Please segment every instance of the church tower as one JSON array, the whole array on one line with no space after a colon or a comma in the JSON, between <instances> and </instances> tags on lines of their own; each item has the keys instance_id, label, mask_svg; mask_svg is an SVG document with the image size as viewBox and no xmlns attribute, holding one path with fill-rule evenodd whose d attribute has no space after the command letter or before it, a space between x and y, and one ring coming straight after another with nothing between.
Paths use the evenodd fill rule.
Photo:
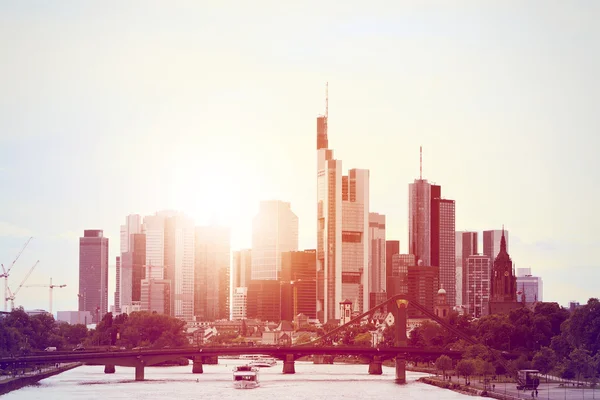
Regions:
<instances>
[{"instance_id":1,"label":"church tower","mask_svg":"<svg viewBox=\"0 0 600 400\"><path fill-rule=\"evenodd\" d=\"M490 310L490 314L507 313L521 306L517 301L517 289L516 278L513 267L512 261L507 251L506 241L503 227L500 247L500 251L494 260L490 285L490 299L489 304Z\"/></svg>"}]
</instances>

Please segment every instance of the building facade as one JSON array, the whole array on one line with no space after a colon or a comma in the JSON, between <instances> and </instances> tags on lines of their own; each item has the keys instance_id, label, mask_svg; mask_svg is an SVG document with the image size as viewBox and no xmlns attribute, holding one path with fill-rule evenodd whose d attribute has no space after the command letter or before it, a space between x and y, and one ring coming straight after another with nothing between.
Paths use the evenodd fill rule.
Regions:
<instances>
[{"instance_id":1,"label":"building facade","mask_svg":"<svg viewBox=\"0 0 600 400\"><path fill-rule=\"evenodd\" d=\"M501 235L500 250L494 260L491 279L490 296L490 314L507 313L521 306L517 301L517 291L516 278L513 267L512 261L507 251L506 239L504 234Z\"/></svg>"},{"instance_id":2,"label":"building facade","mask_svg":"<svg viewBox=\"0 0 600 400\"><path fill-rule=\"evenodd\" d=\"M432 232L437 233L437 243L432 242L432 259L433 265L439 266L440 272L440 284L446 293L446 301L449 307L453 307L456 303L456 270L455 225L455 204L454 200L437 198L432 200L432 207L437 208L437 218L432 218Z\"/></svg>"},{"instance_id":3,"label":"building facade","mask_svg":"<svg viewBox=\"0 0 600 400\"><path fill-rule=\"evenodd\" d=\"M233 292L232 299L232 315L231 320L234 321L244 320L247 319L247 301L248 287L235 287Z\"/></svg>"},{"instance_id":4,"label":"building facade","mask_svg":"<svg viewBox=\"0 0 600 400\"><path fill-rule=\"evenodd\" d=\"M141 296L140 307L141 311L146 311L152 313L164 314L169 315L171 308L171 301L170 297L171 289L171 282L168 280L150 278L152 279L143 279L141 282Z\"/></svg>"},{"instance_id":5,"label":"building facade","mask_svg":"<svg viewBox=\"0 0 600 400\"><path fill-rule=\"evenodd\" d=\"M537 302L543 302L543 281L541 277L535 276L532 275L531 268L517 268L517 302L521 303L525 302L527 304L533 304Z\"/></svg>"},{"instance_id":6,"label":"building facade","mask_svg":"<svg viewBox=\"0 0 600 400\"><path fill-rule=\"evenodd\" d=\"M104 237L102 230L84 230L84 237L80 237L79 256L79 311L88 311L92 314L93 322L98 323L108 311L108 248L109 242L108 238Z\"/></svg>"},{"instance_id":7,"label":"building facade","mask_svg":"<svg viewBox=\"0 0 600 400\"><path fill-rule=\"evenodd\" d=\"M258 214L254 217L252 225L252 263L251 276L253 280L278 280L281 272L281 253L289 251L298 251L298 219L291 209L290 203L279 201L261 201Z\"/></svg>"},{"instance_id":8,"label":"building facade","mask_svg":"<svg viewBox=\"0 0 600 400\"><path fill-rule=\"evenodd\" d=\"M424 266L431 266L431 185L427 180L421 179L415 179L413 183L409 185L409 253L414 254L417 259L422 261Z\"/></svg>"},{"instance_id":9,"label":"building facade","mask_svg":"<svg viewBox=\"0 0 600 400\"><path fill-rule=\"evenodd\" d=\"M456 305L465 305L466 294L465 292L468 286L467 282L466 263L467 257L478 254L478 233L471 231L455 232L455 241L456 263L457 276L456 283L457 288L456 293Z\"/></svg>"},{"instance_id":10,"label":"building facade","mask_svg":"<svg viewBox=\"0 0 600 400\"><path fill-rule=\"evenodd\" d=\"M316 318L316 250L303 250L305 251L287 252L282 254L281 295L281 320L292 321L299 314L303 314L312 319Z\"/></svg>"},{"instance_id":11,"label":"building facade","mask_svg":"<svg viewBox=\"0 0 600 400\"><path fill-rule=\"evenodd\" d=\"M212 321L220 319L229 319L230 315L230 241L231 235L230 228L214 226L196 227L195 247L194 296L195 316L198 321Z\"/></svg>"},{"instance_id":12,"label":"building facade","mask_svg":"<svg viewBox=\"0 0 600 400\"><path fill-rule=\"evenodd\" d=\"M252 280L249 285L247 293L247 317L250 319L257 319L264 321L279 322L281 314L280 304L281 294L280 281L274 280Z\"/></svg>"},{"instance_id":13,"label":"building facade","mask_svg":"<svg viewBox=\"0 0 600 400\"><path fill-rule=\"evenodd\" d=\"M504 233L507 253L509 248L508 236L509 232L506 230L500 229L502 230L489 230L483 231L483 254L487 255L493 261L500 252L501 248L501 239Z\"/></svg>"},{"instance_id":14,"label":"building facade","mask_svg":"<svg viewBox=\"0 0 600 400\"><path fill-rule=\"evenodd\" d=\"M369 248L368 232L369 218L369 170L350 169L348 176L342 176L342 162L335 159L328 143L328 112L317 118L317 282L317 317L323 324L332 319L340 319L339 303L348 297L358 311L368 306L369 296L368 290L369 268L368 262Z\"/></svg>"},{"instance_id":15,"label":"building facade","mask_svg":"<svg viewBox=\"0 0 600 400\"><path fill-rule=\"evenodd\" d=\"M408 270L407 276L408 280L408 297L409 301L415 301L433 313L436 302L436 296L440 287L440 277L439 267L416 265L406 267ZM407 312L408 318L415 318L424 317L423 313L413 308L409 307Z\"/></svg>"},{"instance_id":16,"label":"building facade","mask_svg":"<svg viewBox=\"0 0 600 400\"><path fill-rule=\"evenodd\" d=\"M385 216L377 213L369 213L369 270L370 274L369 279L369 309L380 303L372 303L378 299L385 298L386 287L387 283L387 270L386 258L387 260L385 233Z\"/></svg>"},{"instance_id":17,"label":"building facade","mask_svg":"<svg viewBox=\"0 0 600 400\"><path fill-rule=\"evenodd\" d=\"M489 313L491 267L490 262L490 258L486 255L471 255L466 258L467 287L465 291L466 295L463 301L469 314L477 318L483 317Z\"/></svg>"}]
</instances>

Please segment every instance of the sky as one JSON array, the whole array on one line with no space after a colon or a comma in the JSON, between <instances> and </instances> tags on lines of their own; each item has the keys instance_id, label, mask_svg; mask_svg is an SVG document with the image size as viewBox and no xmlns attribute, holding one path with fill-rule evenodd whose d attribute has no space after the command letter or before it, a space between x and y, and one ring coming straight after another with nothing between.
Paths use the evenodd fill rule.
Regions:
<instances>
[{"instance_id":1,"label":"sky","mask_svg":"<svg viewBox=\"0 0 600 400\"><path fill-rule=\"evenodd\" d=\"M510 233L509 250L516 267L529 267L544 280L544 300L565 304L599 296L600 262L596 251L599 235L600 167L596 154L600 144L600 79L600 3L593 1L369 1L218 1L151 1L1 1L0 5L0 262L9 266L29 236L34 237L10 274L9 285L14 291L36 260L40 262L25 284L68 284L54 291L54 311L77 308L79 239L85 229L103 229L110 241L109 304L114 293L114 262L119 250L119 228L128 214L149 215L166 208L184 211L202 225L212 221L232 227L232 250L251 246L251 222L261 200L288 200L299 219L299 248L316 247L316 118L325 109L325 83L329 81L329 145L345 167L370 169L370 211L386 214L386 238L400 240L403 253L408 249L408 185L419 175L419 146L423 146L423 177L442 186L442 196L456 201L456 230L508 229ZM15 302L27 308L48 308L48 289L22 287Z\"/></svg>"}]
</instances>

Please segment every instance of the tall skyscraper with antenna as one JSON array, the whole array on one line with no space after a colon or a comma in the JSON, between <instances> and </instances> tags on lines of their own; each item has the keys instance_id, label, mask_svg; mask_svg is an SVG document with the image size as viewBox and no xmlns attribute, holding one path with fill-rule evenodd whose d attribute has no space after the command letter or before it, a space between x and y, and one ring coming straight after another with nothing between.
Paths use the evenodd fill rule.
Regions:
<instances>
[{"instance_id":1,"label":"tall skyscraper with antenna","mask_svg":"<svg viewBox=\"0 0 600 400\"><path fill-rule=\"evenodd\" d=\"M369 242L368 238L369 216L369 170L351 169L346 177L342 175L342 162L333 158L333 150L329 149L328 134L328 88L326 88L326 99L325 114L317 117L317 284L317 317L324 323L331 319L340 319L339 303L346 299L350 300L355 311L367 310L369 299Z\"/></svg>"},{"instance_id":2,"label":"tall skyscraper with antenna","mask_svg":"<svg viewBox=\"0 0 600 400\"><path fill-rule=\"evenodd\" d=\"M455 290L456 286L455 233L455 204L454 200L443 199L441 195L441 186L429 183L422 175L423 162L422 155L422 147L420 147L420 177L409 185L409 253L415 255L417 262L422 260L422 265L440 267L440 284L446 291L449 306L454 306L456 299Z\"/></svg>"}]
</instances>

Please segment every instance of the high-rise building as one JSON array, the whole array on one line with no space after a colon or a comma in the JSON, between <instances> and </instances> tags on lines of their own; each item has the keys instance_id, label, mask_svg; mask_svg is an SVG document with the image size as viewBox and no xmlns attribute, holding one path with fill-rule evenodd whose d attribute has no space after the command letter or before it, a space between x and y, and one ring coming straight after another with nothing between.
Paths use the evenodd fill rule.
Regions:
<instances>
[{"instance_id":1,"label":"high-rise building","mask_svg":"<svg viewBox=\"0 0 600 400\"><path fill-rule=\"evenodd\" d=\"M501 241L503 230L488 230L483 232L483 254L487 255L493 261L500 252L501 248ZM508 253L509 245L508 240L509 238L507 230L504 230L504 234L506 243L506 250Z\"/></svg>"},{"instance_id":2,"label":"high-rise building","mask_svg":"<svg viewBox=\"0 0 600 400\"><path fill-rule=\"evenodd\" d=\"M249 282L251 278L251 265L252 260L251 255L251 249L244 249L233 252L232 260L232 286L234 289L238 287L248 287Z\"/></svg>"},{"instance_id":3,"label":"high-rise building","mask_svg":"<svg viewBox=\"0 0 600 400\"><path fill-rule=\"evenodd\" d=\"M280 281L276 280L252 280L249 285L247 293L247 317L250 319L258 319L263 321L280 322L281 311L280 307L281 297Z\"/></svg>"},{"instance_id":4,"label":"high-rise building","mask_svg":"<svg viewBox=\"0 0 600 400\"><path fill-rule=\"evenodd\" d=\"M522 303L524 299L526 304L532 304L543 301L543 282L541 277L533 276L531 272L531 268L517 268L517 302Z\"/></svg>"},{"instance_id":5,"label":"high-rise building","mask_svg":"<svg viewBox=\"0 0 600 400\"><path fill-rule=\"evenodd\" d=\"M253 280L278 280L281 270L281 253L289 251L298 251L298 217L292 212L290 203L274 200L272 201L261 201L258 214L254 217L252 225L253 232L252 237L252 263L251 276Z\"/></svg>"},{"instance_id":6,"label":"high-rise building","mask_svg":"<svg viewBox=\"0 0 600 400\"><path fill-rule=\"evenodd\" d=\"M438 238L438 242L436 246L432 246L432 263L439 266L440 280L440 284L446 293L446 302L448 306L453 307L456 303L456 272L455 239L455 202L452 200L438 198L432 200L432 207L438 209L437 216L439 219L432 218L432 232L437 232Z\"/></svg>"},{"instance_id":7,"label":"high-rise building","mask_svg":"<svg viewBox=\"0 0 600 400\"><path fill-rule=\"evenodd\" d=\"M159 314L170 314L171 302L170 296L171 288L171 282L167 280L150 278L141 280L141 296L140 307L141 311L145 311L153 313L155 312Z\"/></svg>"},{"instance_id":8,"label":"high-rise building","mask_svg":"<svg viewBox=\"0 0 600 400\"><path fill-rule=\"evenodd\" d=\"M164 242L164 251L165 279L170 280L172 285L171 294L172 316L188 321L192 321L194 314L194 282L195 230L194 221L183 214L169 211L164 211L157 215L165 215Z\"/></svg>"},{"instance_id":9,"label":"high-rise building","mask_svg":"<svg viewBox=\"0 0 600 400\"><path fill-rule=\"evenodd\" d=\"M316 250L305 250L294 252L286 252L282 254L281 293L281 320L293 321L296 316L301 313L310 318L316 318Z\"/></svg>"},{"instance_id":10,"label":"high-rise building","mask_svg":"<svg viewBox=\"0 0 600 400\"><path fill-rule=\"evenodd\" d=\"M385 215L381 215L377 213L369 213L369 270L370 274L369 279L369 290L370 296L368 309L378 305L377 301L385 298L387 273L386 272L387 267L386 262L387 255L386 251L385 228Z\"/></svg>"},{"instance_id":11,"label":"high-rise building","mask_svg":"<svg viewBox=\"0 0 600 400\"><path fill-rule=\"evenodd\" d=\"M408 267L416 265L416 257L412 254L395 254L392 256L390 268L391 275L388 279L387 288L388 299L396 295L408 295Z\"/></svg>"},{"instance_id":12,"label":"high-rise building","mask_svg":"<svg viewBox=\"0 0 600 400\"><path fill-rule=\"evenodd\" d=\"M121 288L121 257L117 255L116 260L116 289L114 293L114 302L115 314L118 314L117 315L121 313L121 302L120 298L121 292L120 286Z\"/></svg>"},{"instance_id":13,"label":"high-rise building","mask_svg":"<svg viewBox=\"0 0 600 400\"><path fill-rule=\"evenodd\" d=\"M456 281L456 305L465 305L467 285L466 261L468 256L478 254L478 233L471 231L466 231L462 232L456 232L455 235L456 263L457 276Z\"/></svg>"},{"instance_id":14,"label":"high-rise building","mask_svg":"<svg viewBox=\"0 0 600 400\"><path fill-rule=\"evenodd\" d=\"M517 296L516 275L515 277L512 261L507 251L507 246L504 232L502 232L500 244L500 250L494 260L491 278L489 310L490 314L507 313L522 306L523 305L517 302Z\"/></svg>"},{"instance_id":15,"label":"high-rise building","mask_svg":"<svg viewBox=\"0 0 600 400\"><path fill-rule=\"evenodd\" d=\"M142 219L140 215L134 214L126 216L126 220L125 224L120 226L120 253L129 252L132 246L132 242L131 235L135 234L142 233Z\"/></svg>"},{"instance_id":16,"label":"high-rise building","mask_svg":"<svg viewBox=\"0 0 600 400\"><path fill-rule=\"evenodd\" d=\"M247 319L247 299L248 287L235 287L233 292L232 299L232 314L231 321L237 321Z\"/></svg>"},{"instance_id":17,"label":"high-rise building","mask_svg":"<svg viewBox=\"0 0 600 400\"><path fill-rule=\"evenodd\" d=\"M436 303L436 296L440 287L440 283L439 276L440 276L439 267L427 266L417 266L413 265L407 267L407 277L408 295L409 301L415 301L431 312L434 312L434 307ZM411 307L407 312L409 317L415 318L425 316L421 312Z\"/></svg>"},{"instance_id":18,"label":"high-rise building","mask_svg":"<svg viewBox=\"0 0 600 400\"><path fill-rule=\"evenodd\" d=\"M142 233L136 233L131 235L130 250L132 253L132 285L131 289L132 295L132 302L136 303L141 301L141 282L146 276L146 270L145 266L146 258L146 236Z\"/></svg>"},{"instance_id":19,"label":"high-rise building","mask_svg":"<svg viewBox=\"0 0 600 400\"><path fill-rule=\"evenodd\" d=\"M431 266L431 185L427 180L419 179L415 179L414 183L409 184L409 253L414 254L417 259L422 261L425 266Z\"/></svg>"},{"instance_id":20,"label":"high-rise building","mask_svg":"<svg viewBox=\"0 0 600 400\"><path fill-rule=\"evenodd\" d=\"M79 311L89 311L92 315L94 322L99 322L104 315L108 312L108 246L109 242L108 238L104 237L102 230L84 230L84 237L80 237L79 258Z\"/></svg>"},{"instance_id":21,"label":"high-rise building","mask_svg":"<svg viewBox=\"0 0 600 400\"><path fill-rule=\"evenodd\" d=\"M386 240L386 278L392 276L392 259L393 255L400 253L400 241L396 240ZM387 279L386 281L386 287L387 285Z\"/></svg>"},{"instance_id":22,"label":"high-rise building","mask_svg":"<svg viewBox=\"0 0 600 400\"><path fill-rule=\"evenodd\" d=\"M490 284L491 268L489 255L471 255L466 257L466 269L464 272L467 276L467 286L465 292L466 296L463 301L468 313L477 318L488 315L489 311L490 289Z\"/></svg>"},{"instance_id":23,"label":"high-rise building","mask_svg":"<svg viewBox=\"0 0 600 400\"><path fill-rule=\"evenodd\" d=\"M195 265L194 280L195 284L194 301L196 320L211 321L222 319L229 319L230 315L230 238L230 229L225 227L211 226L196 227L195 248Z\"/></svg>"}]
</instances>

